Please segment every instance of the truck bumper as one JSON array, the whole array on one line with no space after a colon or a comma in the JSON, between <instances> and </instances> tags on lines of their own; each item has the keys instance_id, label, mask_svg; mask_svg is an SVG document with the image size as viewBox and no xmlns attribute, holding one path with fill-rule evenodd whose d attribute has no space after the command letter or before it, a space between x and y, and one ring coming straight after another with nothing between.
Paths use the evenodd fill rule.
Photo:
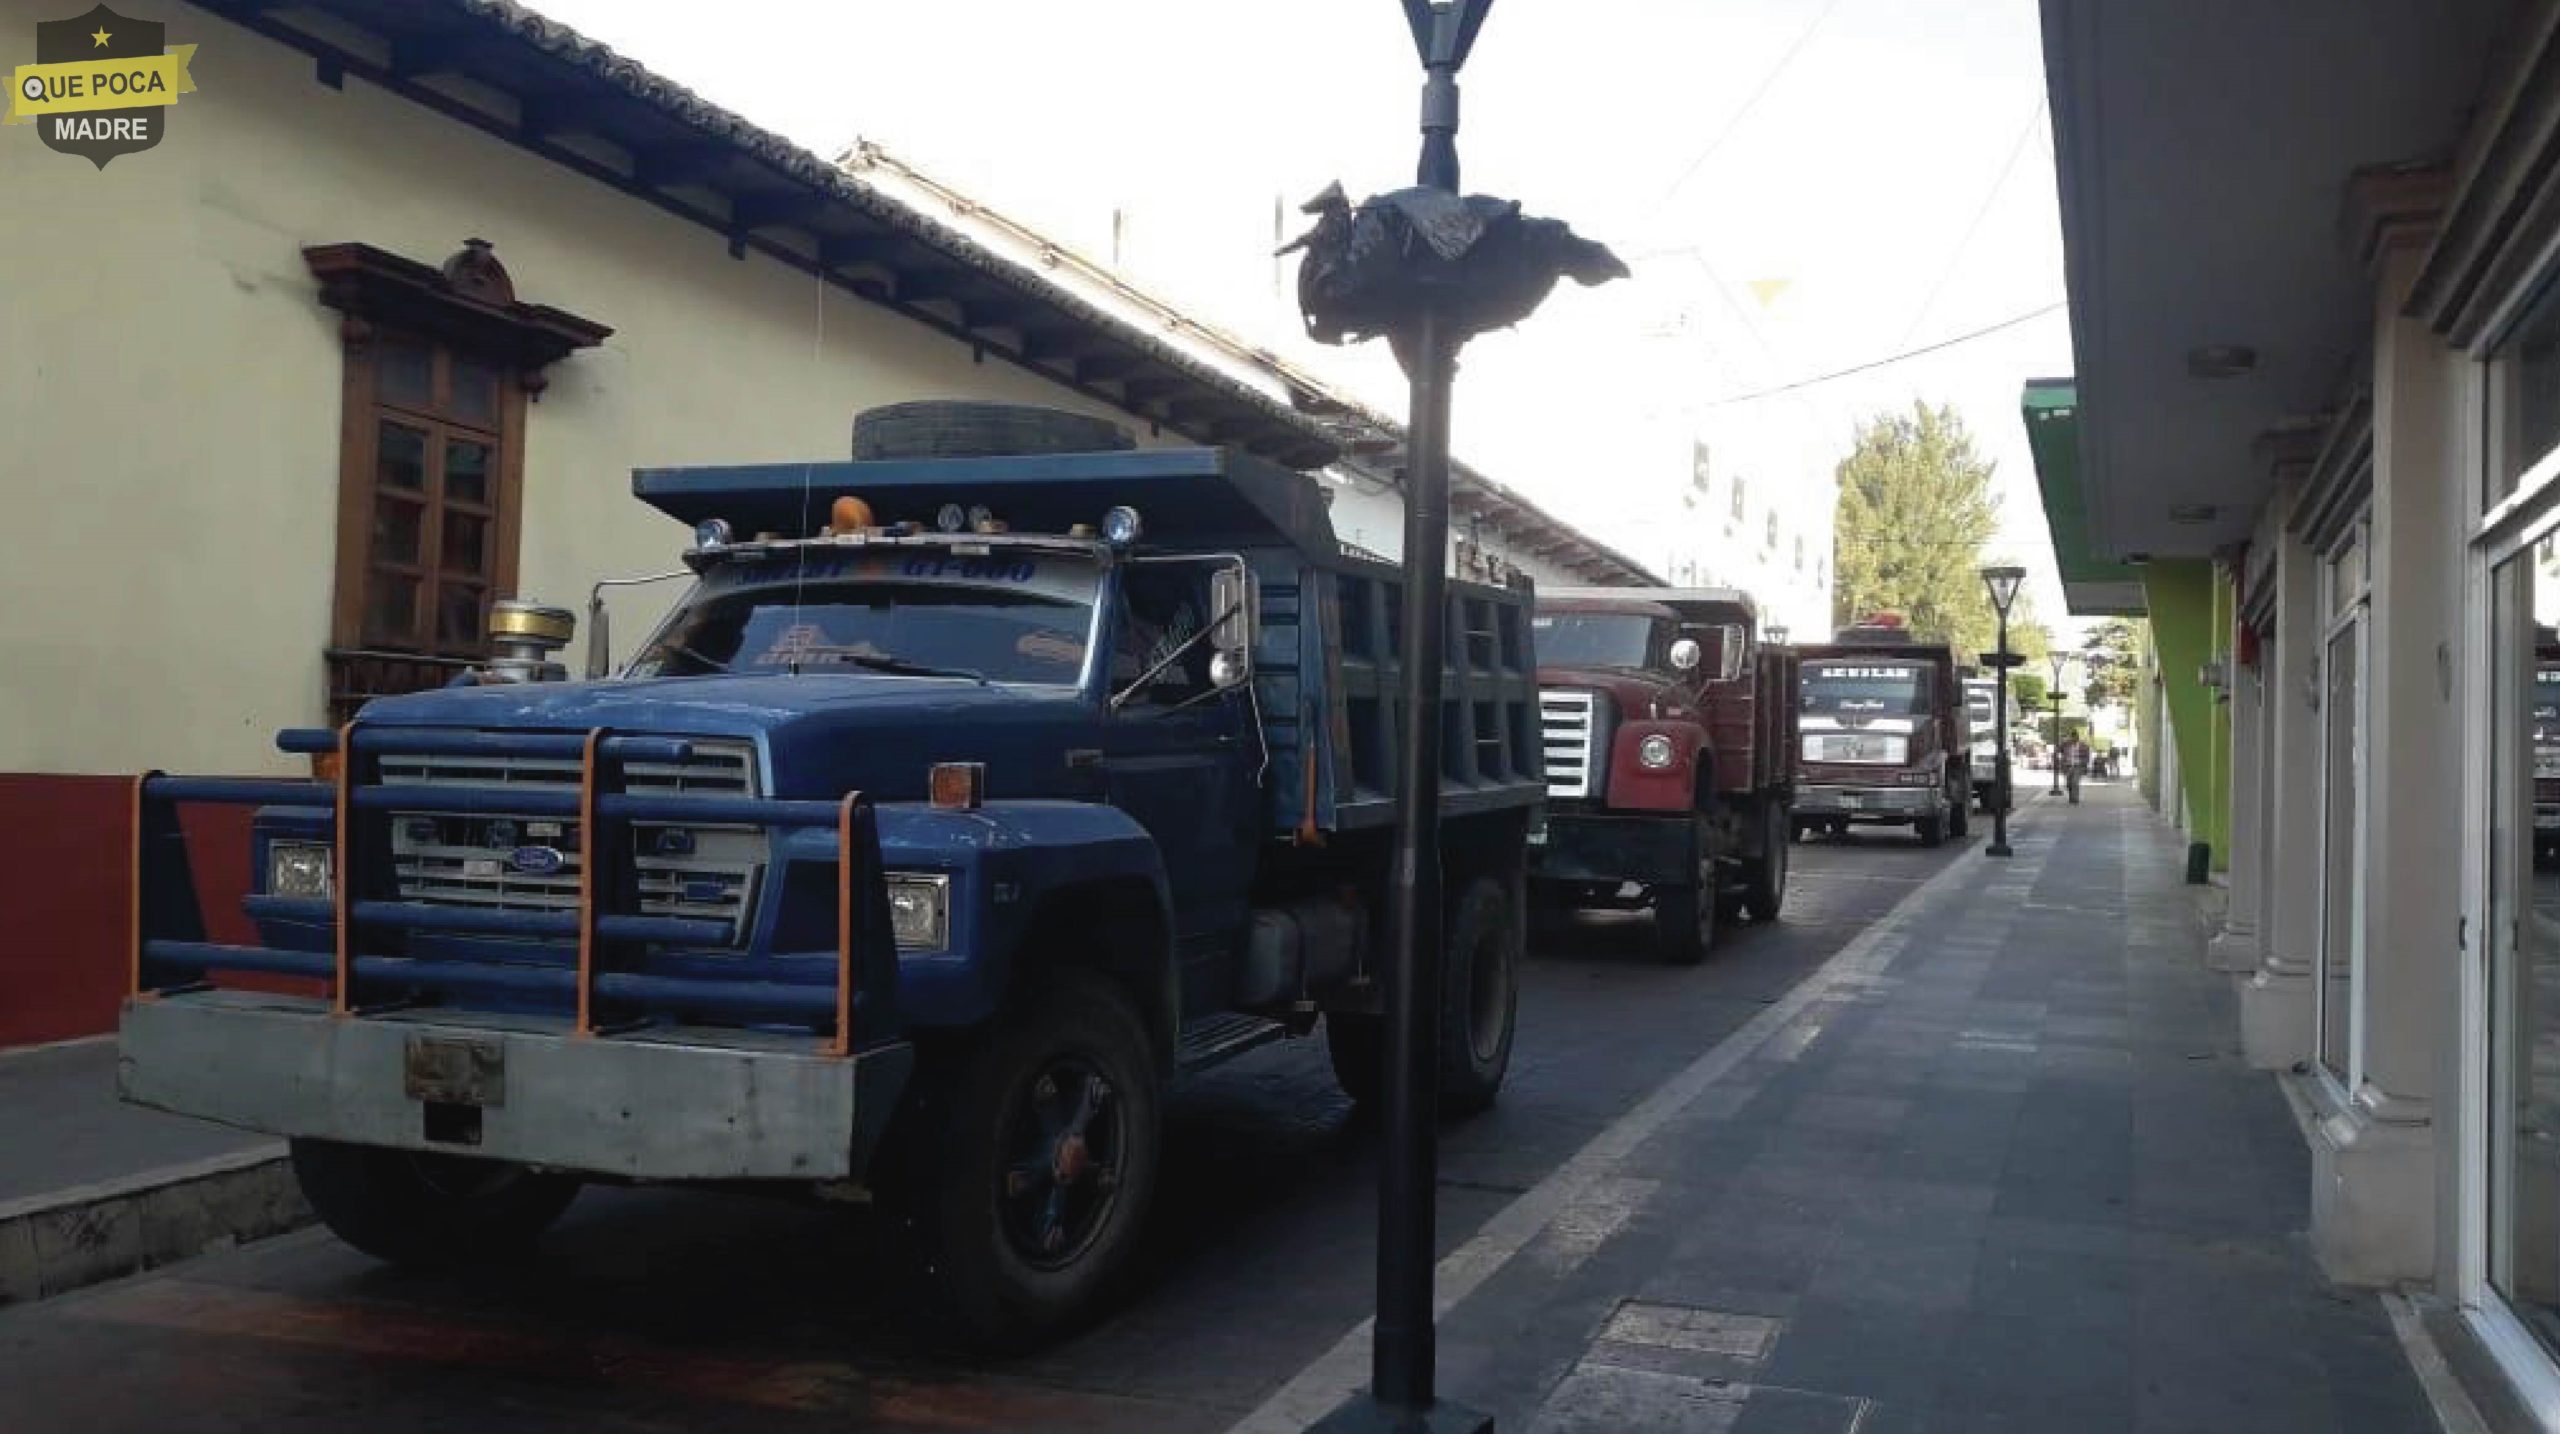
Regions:
<instances>
[{"instance_id":1,"label":"truck bumper","mask_svg":"<svg viewBox=\"0 0 2560 1434\"><path fill-rule=\"evenodd\" d=\"M308 998L202 990L129 1001L121 1021L119 1088L129 1102L279 1135L467 1155L643 1180L846 1179L860 1174L913 1065L912 1047L900 1043L841 1058L812 1053L806 1039L699 1028L580 1038L556 1020L475 1013L471 1024L442 1023L439 1011L342 1017Z\"/></svg>"},{"instance_id":2,"label":"truck bumper","mask_svg":"<svg viewBox=\"0 0 2560 1434\"><path fill-rule=\"evenodd\" d=\"M1796 789L1793 814L1797 821L1908 822L1931 816L1944 816L1947 808L1946 794L1937 787L1870 786L1866 787L1804 785Z\"/></svg>"},{"instance_id":3,"label":"truck bumper","mask_svg":"<svg viewBox=\"0 0 2560 1434\"><path fill-rule=\"evenodd\" d=\"M1534 840L1530 848L1530 875L1541 880L1604 883L1634 882L1649 885L1695 885L1697 868L1697 822L1680 817L1652 816L1606 816L1548 810L1545 819L1543 841Z\"/></svg>"}]
</instances>

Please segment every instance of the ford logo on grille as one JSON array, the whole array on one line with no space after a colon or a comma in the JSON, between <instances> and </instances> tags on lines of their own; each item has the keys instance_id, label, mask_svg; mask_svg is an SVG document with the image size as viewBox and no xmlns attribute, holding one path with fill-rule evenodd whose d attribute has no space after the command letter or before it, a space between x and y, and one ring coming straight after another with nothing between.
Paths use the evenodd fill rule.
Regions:
<instances>
[{"instance_id":1,"label":"ford logo on grille","mask_svg":"<svg viewBox=\"0 0 2560 1434\"><path fill-rule=\"evenodd\" d=\"M558 849L547 846L518 846L509 854L508 865L516 872L529 875L544 876L558 873L565 864L565 857Z\"/></svg>"}]
</instances>

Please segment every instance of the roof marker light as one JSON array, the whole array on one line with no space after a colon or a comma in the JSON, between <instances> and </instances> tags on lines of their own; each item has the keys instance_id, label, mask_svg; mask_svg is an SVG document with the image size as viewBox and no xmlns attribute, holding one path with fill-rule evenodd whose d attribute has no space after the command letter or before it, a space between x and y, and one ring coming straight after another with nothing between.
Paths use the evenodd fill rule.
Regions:
<instances>
[{"instance_id":1,"label":"roof marker light","mask_svg":"<svg viewBox=\"0 0 2560 1434\"><path fill-rule=\"evenodd\" d=\"M1121 505L1107 511L1102 520L1102 533L1105 541L1115 548L1126 549L1137 541L1142 531L1140 514L1132 507Z\"/></svg>"},{"instance_id":2,"label":"roof marker light","mask_svg":"<svg viewBox=\"0 0 2560 1434\"><path fill-rule=\"evenodd\" d=\"M965 530L969 521L968 512L958 503L945 503L938 509L935 519L935 528L944 533L957 533Z\"/></svg>"},{"instance_id":3,"label":"roof marker light","mask_svg":"<svg viewBox=\"0 0 2560 1434\"><path fill-rule=\"evenodd\" d=\"M694 548L699 551L710 551L726 547L732 540L733 535L731 525L724 519L714 517L705 519L694 526Z\"/></svg>"}]
</instances>

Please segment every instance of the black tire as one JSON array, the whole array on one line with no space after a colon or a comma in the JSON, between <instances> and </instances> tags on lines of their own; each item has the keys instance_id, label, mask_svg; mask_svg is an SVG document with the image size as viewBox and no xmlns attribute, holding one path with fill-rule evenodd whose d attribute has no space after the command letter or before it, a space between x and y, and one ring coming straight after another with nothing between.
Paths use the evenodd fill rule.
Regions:
<instances>
[{"instance_id":1,"label":"black tire","mask_svg":"<svg viewBox=\"0 0 2560 1434\"><path fill-rule=\"evenodd\" d=\"M1942 845L1946 837L1946 819L1942 816L1924 816L1915 820L1914 827L1919 843L1925 847L1934 848Z\"/></svg>"},{"instance_id":2,"label":"black tire","mask_svg":"<svg viewBox=\"0 0 2560 1434\"><path fill-rule=\"evenodd\" d=\"M1151 1046L1136 1008L1114 982L1093 972L1060 970L970 1046L937 1052L918 1076L878 1190L914 1244L910 1252L931 1281L943 1322L965 1343L996 1352L1024 1352L1069 1333L1105 1308L1130 1271L1160 1171L1162 1103ZM1071 1153L1065 1143L1072 1134L1083 1142Z\"/></svg>"},{"instance_id":3,"label":"black tire","mask_svg":"<svg viewBox=\"0 0 2560 1434\"><path fill-rule=\"evenodd\" d=\"M1715 942L1719 902L1719 872L1703 829L1697 835L1697 870L1692 884L1656 887L1653 899L1657 946L1666 961L1681 965L1694 965L1704 960Z\"/></svg>"},{"instance_id":4,"label":"black tire","mask_svg":"<svg viewBox=\"0 0 2560 1434\"><path fill-rule=\"evenodd\" d=\"M1465 885L1449 912L1444 926L1438 1061L1439 1109L1445 1115L1472 1115L1493 1104L1505 1079L1515 1035L1519 968L1523 945L1516 889L1493 877L1483 875ZM1382 1016L1330 1011L1325 1017L1328 1056L1341 1089L1358 1104L1374 1104L1381 1092L1386 1032Z\"/></svg>"},{"instance_id":5,"label":"black tire","mask_svg":"<svg viewBox=\"0 0 2560 1434\"><path fill-rule=\"evenodd\" d=\"M1452 907L1444 933L1439 1058L1440 1107L1444 1114L1471 1115L1493 1105L1506 1076L1515 1033L1520 959L1525 945L1519 919L1519 885L1485 874L1468 883Z\"/></svg>"},{"instance_id":6,"label":"black tire","mask_svg":"<svg viewBox=\"0 0 2560 1434\"><path fill-rule=\"evenodd\" d=\"M1108 420L1073 412L1030 405L950 400L930 400L889 405L864 411L853 419L850 453L854 460L999 456L1050 453L1122 451L1136 446L1132 432Z\"/></svg>"},{"instance_id":7,"label":"black tire","mask_svg":"<svg viewBox=\"0 0 2560 1434\"><path fill-rule=\"evenodd\" d=\"M511 1163L298 1138L290 1142L290 1161L301 1191L324 1225L348 1245L393 1265L418 1269L452 1268L521 1253L568 1208L580 1186L572 1177L537 1173Z\"/></svg>"},{"instance_id":8,"label":"black tire","mask_svg":"<svg viewBox=\"0 0 2560 1434\"><path fill-rule=\"evenodd\" d=\"M1768 832L1762 857L1754 866L1744 889L1742 907L1755 922L1766 924L1778 921L1783 904L1790 857L1789 843L1780 838L1796 826L1782 808L1772 807L1767 822Z\"/></svg>"}]
</instances>

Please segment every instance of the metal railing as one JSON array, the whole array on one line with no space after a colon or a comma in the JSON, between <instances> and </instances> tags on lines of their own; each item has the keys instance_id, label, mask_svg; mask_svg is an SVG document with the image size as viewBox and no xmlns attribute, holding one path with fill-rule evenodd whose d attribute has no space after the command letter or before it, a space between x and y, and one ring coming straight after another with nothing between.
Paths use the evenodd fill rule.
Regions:
<instances>
[{"instance_id":1,"label":"metal railing","mask_svg":"<svg viewBox=\"0 0 2560 1434\"><path fill-rule=\"evenodd\" d=\"M686 740L587 733L502 733L352 724L336 729L286 730L276 740L285 752L337 755L335 781L176 777L154 772L134 779L131 992L137 1000L200 986L215 972L250 972L324 979L336 1015L414 1003L420 991L447 999L544 997L574 1005L577 1034L605 1036L673 1010L731 1025L789 1023L824 1033L832 1055L896 1035L896 967L874 806L857 791L835 802L709 795L632 793L624 790L629 765L682 763L692 755ZM742 977L640 969L653 949L725 947L734 937L726 920L641 914L633 823L736 823L795 833L790 845L803 860L831 854L837 867L834 951L775 955ZM318 951L209 942L177 813L187 802L324 809L333 814L333 894L328 899L251 895L250 916L327 927L331 949ZM483 909L398 899L388 823L393 812L423 808L452 813L550 817L574 824L580 886L575 910ZM383 758L425 755L576 759L580 778L575 791L383 782ZM408 954L371 947L380 932L575 942L575 965Z\"/></svg>"}]
</instances>

